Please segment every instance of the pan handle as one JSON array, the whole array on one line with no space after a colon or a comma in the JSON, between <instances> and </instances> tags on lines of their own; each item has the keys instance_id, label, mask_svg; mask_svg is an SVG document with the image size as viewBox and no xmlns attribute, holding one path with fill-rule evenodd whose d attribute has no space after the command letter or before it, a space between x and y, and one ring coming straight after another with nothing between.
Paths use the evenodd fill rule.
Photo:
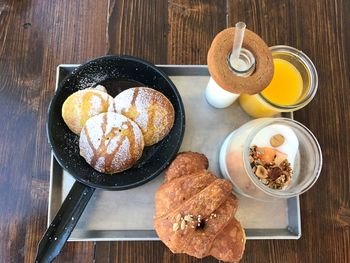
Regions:
<instances>
[{"instance_id":1,"label":"pan handle","mask_svg":"<svg viewBox=\"0 0 350 263\"><path fill-rule=\"evenodd\" d=\"M46 231L41 240L38 247L37 256L35 262L42 263L52 262L57 256L60 252L65 243L76 225L79 219L90 199L95 189L76 181L70 191L49 227Z\"/></svg>"}]
</instances>

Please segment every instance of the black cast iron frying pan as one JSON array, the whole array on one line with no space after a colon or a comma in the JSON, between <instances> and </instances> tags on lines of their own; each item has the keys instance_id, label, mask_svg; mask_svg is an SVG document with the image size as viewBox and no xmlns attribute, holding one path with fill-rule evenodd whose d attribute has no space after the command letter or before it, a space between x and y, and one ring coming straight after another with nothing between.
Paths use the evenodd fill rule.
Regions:
<instances>
[{"instance_id":1,"label":"black cast iron frying pan","mask_svg":"<svg viewBox=\"0 0 350 263\"><path fill-rule=\"evenodd\" d=\"M170 162L178 151L183 138L185 126L185 113L181 98L176 88L169 78L158 68L145 61L138 58L127 56L105 56L88 62L80 66L63 80L52 100L48 110L47 131L49 142L55 157L63 169L67 170L76 180L73 186L49 228L47 230L39 244L36 262L51 262L59 253L72 231L96 188L111 190L124 190L139 186L151 180L161 173ZM99 173L86 163L84 159L79 155L79 137L70 131L62 119L61 112L63 103L68 96L80 89L87 88L102 83L107 89L108 93L114 96L127 88L134 86L144 86L151 87L163 93L173 104L175 111L175 120L174 125L167 137L152 147L146 147L140 160L134 167L121 173L110 175Z\"/></svg>"}]
</instances>

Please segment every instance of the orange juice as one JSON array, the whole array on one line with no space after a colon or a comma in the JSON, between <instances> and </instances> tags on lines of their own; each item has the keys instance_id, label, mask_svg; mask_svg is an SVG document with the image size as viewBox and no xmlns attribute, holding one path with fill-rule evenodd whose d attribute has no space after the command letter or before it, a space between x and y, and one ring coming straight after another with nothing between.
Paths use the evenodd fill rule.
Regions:
<instances>
[{"instance_id":1,"label":"orange juice","mask_svg":"<svg viewBox=\"0 0 350 263\"><path fill-rule=\"evenodd\" d=\"M303 81L300 72L296 68L296 67L289 62L283 59L275 58L274 61L274 75L272 80L268 87L262 91L262 95L270 101L276 104L283 105L291 105L297 102L300 97L302 93L303 85Z\"/></svg>"},{"instance_id":2,"label":"orange juice","mask_svg":"<svg viewBox=\"0 0 350 263\"><path fill-rule=\"evenodd\" d=\"M261 95L273 104L281 106L288 106L297 103L300 98L302 94L303 88L303 80L301 75L297 68L294 65L287 61L279 58L274 58L274 75L272 80L268 87L261 92ZM262 117L271 116L279 112L279 111L274 108L266 103L264 103L258 94L250 96L242 93L239 99L242 108L250 115L254 117Z\"/></svg>"}]
</instances>

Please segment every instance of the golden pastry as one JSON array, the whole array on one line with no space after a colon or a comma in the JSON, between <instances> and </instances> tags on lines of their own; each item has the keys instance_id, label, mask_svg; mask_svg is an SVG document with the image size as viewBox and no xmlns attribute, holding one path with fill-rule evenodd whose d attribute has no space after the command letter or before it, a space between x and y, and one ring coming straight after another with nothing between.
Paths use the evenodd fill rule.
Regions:
<instances>
[{"instance_id":1,"label":"golden pastry","mask_svg":"<svg viewBox=\"0 0 350 263\"><path fill-rule=\"evenodd\" d=\"M194 173L203 170L208 169L209 165L209 163L207 157L203 154L191 152L183 152L185 153L180 153L178 154L176 159L171 163L167 170L165 174L165 180L169 181L175 178Z\"/></svg>"},{"instance_id":2,"label":"golden pastry","mask_svg":"<svg viewBox=\"0 0 350 263\"><path fill-rule=\"evenodd\" d=\"M170 131L174 123L174 119L175 115L173 106L169 100L161 93L153 89L144 87L140 87L136 88L132 88L125 90L116 96L114 100L114 108L116 112L124 115L136 122L141 129L144 136L145 146L149 146L155 144L164 138Z\"/></svg>"},{"instance_id":3,"label":"golden pastry","mask_svg":"<svg viewBox=\"0 0 350 263\"><path fill-rule=\"evenodd\" d=\"M184 253L198 258L202 258L210 255L215 257L220 260L232 262L237 262L242 258L245 246L245 234L241 225L234 217L238 204L238 200L232 193L232 187L231 183L223 179L219 179L207 170L202 168L206 166L207 160L204 155L192 152L184 153L178 155L166 173L167 180L160 187L157 191L155 197L155 201L156 213L154 221L154 227L159 237L169 248L174 253ZM194 167L190 167L189 159L193 159ZM179 172L183 166L188 173Z\"/></svg>"},{"instance_id":4,"label":"golden pastry","mask_svg":"<svg viewBox=\"0 0 350 263\"><path fill-rule=\"evenodd\" d=\"M88 119L81 132L79 141L80 155L96 170L102 173L107 173L109 174L121 172L133 166L142 155L144 144L142 133L136 123L122 115L112 112L108 112L99 114Z\"/></svg>"},{"instance_id":5,"label":"golden pastry","mask_svg":"<svg viewBox=\"0 0 350 263\"><path fill-rule=\"evenodd\" d=\"M101 113L109 111L113 111L113 98L105 92L95 89L86 89L75 92L67 98L63 104L62 109L62 115L63 119L71 131L78 135L79 135L86 121L91 117Z\"/></svg>"}]
</instances>

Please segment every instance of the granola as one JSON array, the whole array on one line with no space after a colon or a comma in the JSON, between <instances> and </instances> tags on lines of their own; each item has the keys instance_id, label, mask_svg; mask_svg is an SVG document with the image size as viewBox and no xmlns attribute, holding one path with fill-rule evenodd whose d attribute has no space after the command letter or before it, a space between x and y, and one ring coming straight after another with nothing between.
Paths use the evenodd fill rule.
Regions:
<instances>
[{"instance_id":1,"label":"granola","mask_svg":"<svg viewBox=\"0 0 350 263\"><path fill-rule=\"evenodd\" d=\"M174 232L178 231L179 230L184 230L188 227L195 228L196 230L199 229L204 229L206 222L217 217L217 214L213 213L209 215L209 217L205 219L200 215L187 215L181 216L183 215L179 214L174 218L175 220L172 227Z\"/></svg>"},{"instance_id":2,"label":"granola","mask_svg":"<svg viewBox=\"0 0 350 263\"><path fill-rule=\"evenodd\" d=\"M263 147L251 146L249 154L249 159L253 172L260 181L265 185L272 189L280 190L286 187L289 182L291 181L293 172L292 171L291 164L289 163L286 155L272 148L267 147Z\"/></svg>"}]
</instances>

